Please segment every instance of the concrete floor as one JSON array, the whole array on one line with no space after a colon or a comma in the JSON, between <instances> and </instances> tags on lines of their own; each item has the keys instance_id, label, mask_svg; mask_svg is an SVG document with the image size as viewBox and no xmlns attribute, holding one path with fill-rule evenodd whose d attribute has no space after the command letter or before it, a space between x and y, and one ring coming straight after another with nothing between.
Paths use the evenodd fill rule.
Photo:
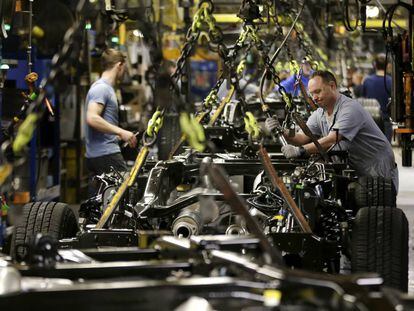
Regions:
<instances>
[{"instance_id":1,"label":"concrete floor","mask_svg":"<svg viewBox=\"0 0 414 311\"><path fill-rule=\"evenodd\" d=\"M410 237L409 246L409 292L414 294L414 167L401 167L401 150L397 147L394 151L399 170L399 192L397 198L397 206L403 210L407 217L409 224Z\"/></svg>"}]
</instances>

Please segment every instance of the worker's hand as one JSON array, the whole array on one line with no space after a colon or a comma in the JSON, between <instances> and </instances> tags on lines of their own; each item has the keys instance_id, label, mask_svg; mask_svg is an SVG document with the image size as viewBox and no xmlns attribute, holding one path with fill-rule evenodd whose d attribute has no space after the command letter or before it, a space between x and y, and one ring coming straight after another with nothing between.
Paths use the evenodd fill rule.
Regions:
<instances>
[{"instance_id":1,"label":"worker's hand","mask_svg":"<svg viewBox=\"0 0 414 311\"><path fill-rule=\"evenodd\" d=\"M277 118L278 117L268 117L265 121L265 127L270 133L274 133L276 129L282 128L281 127L281 126Z\"/></svg>"},{"instance_id":2,"label":"worker's hand","mask_svg":"<svg viewBox=\"0 0 414 311\"><path fill-rule=\"evenodd\" d=\"M119 134L119 137L124 141L128 143L128 144L131 148L135 148L137 144L137 140L136 137L133 132L128 131L126 130L122 130L122 128Z\"/></svg>"},{"instance_id":3,"label":"worker's hand","mask_svg":"<svg viewBox=\"0 0 414 311\"><path fill-rule=\"evenodd\" d=\"M301 157L307 153L305 149L301 146L301 147L294 146L289 144L284 146L281 149L282 153L286 156L285 157L289 159Z\"/></svg>"}]
</instances>

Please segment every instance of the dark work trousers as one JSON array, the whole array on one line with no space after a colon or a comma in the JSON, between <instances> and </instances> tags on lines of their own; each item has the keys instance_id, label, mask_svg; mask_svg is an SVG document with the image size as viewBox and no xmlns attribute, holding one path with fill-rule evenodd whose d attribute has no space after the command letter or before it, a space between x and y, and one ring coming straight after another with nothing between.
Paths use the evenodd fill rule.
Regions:
<instances>
[{"instance_id":1,"label":"dark work trousers","mask_svg":"<svg viewBox=\"0 0 414 311\"><path fill-rule=\"evenodd\" d=\"M389 142L391 142L393 134L392 123L390 118L389 117L385 117L384 120L384 133Z\"/></svg>"},{"instance_id":2,"label":"dark work trousers","mask_svg":"<svg viewBox=\"0 0 414 311\"><path fill-rule=\"evenodd\" d=\"M91 174L91 177L105 173L109 173L112 167L119 172L123 172L127 170L126 163L121 153L115 153L113 154L105 155L100 157L90 158L86 158L86 165L88 170ZM95 195L98 189L94 182L89 182L88 191L89 197Z\"/></svg>"}]
</instances>

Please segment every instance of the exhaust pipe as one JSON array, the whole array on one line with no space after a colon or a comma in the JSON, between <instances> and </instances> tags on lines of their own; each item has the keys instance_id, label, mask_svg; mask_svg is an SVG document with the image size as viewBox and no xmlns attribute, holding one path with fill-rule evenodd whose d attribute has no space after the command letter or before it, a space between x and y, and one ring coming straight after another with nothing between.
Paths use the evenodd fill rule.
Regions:
<instances>
[{"instance_id":1,"label":"exhaust pipe","mask_svg":"<svg viewBox=\"0 0 414 311\"><path fill-rule=\"evenodd\" d=\"M172 225L172 230L175 237L189 238L190 236L200 234L203 224L203 219L198 204L196 204L182 210L178 217L174 221Z\"/></svg>"}]
</instances>

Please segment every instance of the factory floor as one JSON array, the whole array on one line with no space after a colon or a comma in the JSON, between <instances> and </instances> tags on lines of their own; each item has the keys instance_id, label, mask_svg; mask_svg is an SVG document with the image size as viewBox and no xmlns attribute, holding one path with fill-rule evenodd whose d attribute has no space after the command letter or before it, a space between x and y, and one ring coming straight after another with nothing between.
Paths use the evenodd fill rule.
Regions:
<instances>
[{"instance_id":1,"label":"factory floor","mask_svg":"<svg viewBox=\"0 0 414 311\"><path fill-rule=\"evenodd\" d=\"M399 170L399 192L397 198L397 206L403 210L406 215L408 219L409 225L410 238L409 245L409 292L414 294L414 167L402 167L401 162L401 148L395 148L394 151Z\"/></svg>"},{"instance_id":2,"label":"factory floor","mask_svg":"<svg viewBox=\"0 0 414 311\"><path fill-rule=\"evenodd\" d=\"M394 148L394 152L396 161L398 165L399 171L399 192L397 198L397 206L402 209L408 218L410 235L409 248L409 292L414 295L414 167L402 167L401 162L401 148ZM79 208L79 205L71 205L77 216Z\"/></svg>"}]
</instances>

